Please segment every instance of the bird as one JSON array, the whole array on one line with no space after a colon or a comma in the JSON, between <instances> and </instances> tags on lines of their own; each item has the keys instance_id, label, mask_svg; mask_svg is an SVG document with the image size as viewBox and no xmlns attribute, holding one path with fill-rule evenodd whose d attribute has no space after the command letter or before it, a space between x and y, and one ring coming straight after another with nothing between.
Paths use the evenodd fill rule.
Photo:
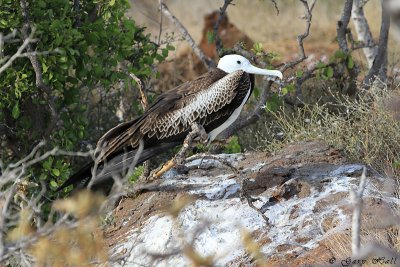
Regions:
<instances>
[{"instance_id":1,"label":"bird","mask_svg":"<svg viewBox=\"0 0 400 267\"><path fill-rule=\"evenodd\" d=\"M64 182L56 191L60 191L72 184L76 190L87 187L90 183L92 190L103 190L112 186L114 180L111 174L117 172L122 172L136 156L136 163L139 164L167 150L182 144L185 138L191 130L192 123L197 123L203 127L207 135L207 141L211 142L237 119L254 88L255 82L255 75L261 75L268 76L273 79L282 79L284 75L278 70L267 70L252 65L248 59L241 55L231 54L221 57L216 67L191 81L186 82L172 89L161 94L142 115L132 120L119 124L105 133L97 142L95 153L95 159L88 163ZM107 165L107 170L94 177L94 181L90 182L92 178L92 170L95 166L100 170Z\"/></svg>"}]
</instances>

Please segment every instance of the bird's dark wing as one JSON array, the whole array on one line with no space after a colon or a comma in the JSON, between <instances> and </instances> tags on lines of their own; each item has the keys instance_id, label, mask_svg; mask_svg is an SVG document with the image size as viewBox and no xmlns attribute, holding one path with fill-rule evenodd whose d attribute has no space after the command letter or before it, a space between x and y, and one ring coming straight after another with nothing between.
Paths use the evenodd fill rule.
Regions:
<instances>
[{"instance_id":1,"label":"bird's dark wing","mask_svg":"<svg viewBox=\"0 0 400 267\"><path fill-rule=\"evenodd\" d=\"M97 165L105 169L99 177L95 177L94 187L105 184L112 180L110 173L119 172L128 166L127 161L133 158L136 153L140 140L144 140L144 149L138 160L138 164L160 153L181 143L191 128L191 123L196 121L204 126L209 131L223 123L242 102L253 83L254 78L243 71L239 71L229 74L217 69L202 76L191 82L187 82L161 95L157 99L143 115L128 122L122 123L111 129L100 138L96 147ZM64 188L71 184L86 187L91 177L91 171L94 161L67 180L59 189Z\"/></svg>"},{"instance_id":2,"label":"bird's dark wing","mask_svg":"<svg viewBox=\"0 0 400 267\"><path fill-rule=\"evenodd\" d=\"M136 148L142 139L146 140L155 137L160 141L173 135L181 133L189 129L191 121L195 121L196 118L203 117L218 109L225 102L230 101L236 93L226 88L227 84L222 84L220 81L229 75L229 80L238 81L241 75L237 74L236 75L228 74L218 69L214 69L192 81L186 82L175 88L160 95L144 114L138 118L134 120L120 124L110 130L99 139L96 150L96 155L99 163L106 159L111 155L114 155L129 146ZM199 103L202 102L202 106L197 106L193 103ZM209 101L214 98L215 100Z\"/></svg>"}]
</instances>

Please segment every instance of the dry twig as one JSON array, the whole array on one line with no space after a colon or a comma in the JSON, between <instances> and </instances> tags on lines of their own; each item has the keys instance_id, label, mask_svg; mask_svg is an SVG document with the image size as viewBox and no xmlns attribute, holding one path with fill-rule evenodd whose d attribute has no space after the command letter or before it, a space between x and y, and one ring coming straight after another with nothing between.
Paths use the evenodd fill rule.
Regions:
<instances>
[{"instance_id":1,"label":"dry twig","mask_svg":"<svg viewBox=\"0 0 400 267\"><path fill-rule=\"evenodd\" d=\"M196 122L191 125L192 130L186 137L183 143L182 147L179 151L174 157L174 158L170 160L160 168L155 170L151 172L147 180L152 180L160 178L162 175L172 168L178 165L182 165L184 162L193 145L193 142L196 137L199 137L200 141L204 141L207 140L207 135L202 125L201 125Z\"/></svg>"},{"instance_id":2,"label":"dry twig","mask_svg":"<svg viewBox=\"0 0 400 267\"><path fill-rule=\"evenodd\" d=\"M233 0L224 0L224 3L222 7L220 8L219 17L215 24L213 29L214 31L215 41L217 54L219 55L221 50L223 49L223 45L222 44L220 36L219 38L218 30L221 23L224 19L226 16L226 11L229 5L232 4Z\"/></svg>"},{"instance_id":3,"label":"dry twig","mask_svg":"<svg viewBox=\"0 0 400 267\"><path fill-rule=\"evenodd\" d=\"M268 78L264 78L261 88L263 88L260 98L258 102L252 111L241 115L235 122L222 133L222 137L226 138L230 136L234 133L243 128L257 121L265 112L265 105L270 94L270 89L273 83ZM282 73L283 72L303 62L307 58L305 54L304 46L303 42L309 35L311 24L313 9L317 0L314 0L309 6L307 0L299 0L304 6L306 11L305 15L306 21L306 28L304 33L298 35L297 39L300 52L299 58L295 60L284 65L281 69ZM297 85L296 83L297 88L300 88L301 83L303 83L306 79L310 78L312 73L306 74L301 78L299 79ZM246 51L247 53L243 55L248 58L255 58L247 54L250 53ZM301 99L301 94L300 89L298 89L296 93ZM262 67L266 63L260 64Z\"/></svg>"},{"instance_id":4,"label":"dry twig","mask_svg":"<svg viewBox=\"0 0 400 267\"><path fill-rule=\"evenodd\" d=\"M192 48L196 55L197 55L207 68L215 67L216 65L214 61L206 56L203 52L195 42L187 30L177 18L172 14L164 2L161 1L161 11L171 20L181 33L186 41L187 41Z\"/></svg>"}]
</instances>

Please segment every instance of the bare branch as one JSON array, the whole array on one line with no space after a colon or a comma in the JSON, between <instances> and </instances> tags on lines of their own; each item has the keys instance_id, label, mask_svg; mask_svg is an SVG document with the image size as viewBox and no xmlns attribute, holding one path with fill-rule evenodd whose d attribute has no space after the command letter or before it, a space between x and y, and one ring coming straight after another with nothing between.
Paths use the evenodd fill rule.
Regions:
<instances>
[{"instance_id":1,"label":"bare branch","mask_svg":"<svg viewBox=\"0 0 400 267\"><path fill-rule=\"evenodd\" d=\"M340 49L344 51L346 53L350 52L349 51L347 40L348 25L350 20L353 4L353 0L346 0L344 6L341 18L337 23L337 37Z\"/></svg>"},{"instance_id":2,"label":"bare branch","mask_svg":"<svg viewBox=\"0 0 400 267\"><path fill-rule=\"evenodd\" d=\"M132 79L134 79L138 86L140 94L141 99L141 104L144 112L145 111L146 111L149 105L148 102L147 96L144 90L143 82L135 75L132 73L129 74Z\"/></svg>"},{"instance_id":3,"label":"bare branch","mask_svg":"<svg viewBox=\"0 0 400 267\"><path fill-rule=\"evenodd\" d=\"M174 157L174 158L169 161L160 168L153 171L146 179L147 180L159 179L162 175L175 166L183 164L185 160L193 146L194 139L198 136L201 142L207 140L207 135L203 126L196 122L191 125L191 130L186 137L183 143L182 147L179 151Z\"/></svg>"},{"instance_id":4,"label":"bare branch","mask_svg":"<svg viewBox=\"0 0 400 267\"><path fill-rule=\"evenodd\" d=\"M359 186L358 185L357 191L352 188L350 191L350 196L353 206L354 206L352 220L352 252L353 256L359 254L360 248L360 236L361 220L361 216L363 201L363 194L366 184L366 168L364 167Z\"/></svg>"},{"instance_id":5,"label":"bare branch","mask_svg":"<svg viewBox=\"0 0 400 267\"><path fill-rule=\"evenodd\" d=\"M36 77L36 87L40 90L46 95L50 111L51 116L51 120L47 128L44 132L44 138L47 139L51 132L54 128L59 120L59 115L56 108L55 102L55 98L52 93L52 89L44 83L42 69L37 56L34 52L28 56L31 63L35 73ZM24 20L24 24L21 31L24 39L28 38L28 30L32 24L30 20L28 6L26 0L21 0L20 3L22 11L22 15ZM29 53L33 52L33 49L28 42L27 49Z\"/></svg>"},{"instance_id":6,"label":"bare branch","mask_svg":"<svg viewBox=\"0 0 400 267\"><path fill-rule=\"evenodd\" d=\"M181 33L186 41L187 41L192 48L196 55L197 55L207 68L211 68L216 66L215 62L206 56L201 49L200 49L186 29L178 19L173 15L165 4L162 0L160 0L160 4L162 12L172 21Z\"/></svg>"},{"instance_id":7,"label":"bare branch","mask_svg":"<svg viewBox=\"0 0 400 267\"><path fill-rule=\"evenodd\" d=\"M141 104L144 112L148 109L149 105L148 101L147 96L144 89L143 82L135 75L131 73L130 76L132 78L136 81L137 85L138 85L141 98ZM143 163L143 171L142 176L146 177L149 175L150 171L149 167L150 163L150 160L148 160ZM160 34L161 36L161 31Z\"/></svg>"},{"instance_id":8,"label":"bare branch","mask_svg":"<svg viewBox=\"0 0 400 267\"><path fill-rule=\"evenodd\" d=\"M363 8L365 4L363 0L353 0L352 14L352 18L357 36L358 41L365 45L363 49L364 54L367 60L369 68L371 68L377 51L376 46L371 33L368 22L365 17ZM354 50L354 48L351 49Z\"/></svg>"},{"instance_id":9,"label":"bare branch","mask_svg":"<svg viewBox=\"0 0 400 267\"><path fill-rule=\"evenodd\" d=\"M299 58L291 62L286 63L282 69L281 71L283 72L287 70L288 69L292 68L300 63L306 59L307 57L305 54L304 44L303 44L305 37L306 39L309 35L312 19L312 12L316 2L316 0L315 0L310 4L312 5L308 5L308 2L305 0L300 0L304 7L306 12L304 18L305 16L306 24L306 28L305 32L297 36L298 48L299 46L300 53Z\"/></svg>"},{"instance_id":10,"label":"bare branch","mask_svg":"<svg viewBox=\"0 0 400 267\"><path fill-rule=\"evenodd\" d=\"M233 0L224 0L224 3L222 7L220 8L219 17L214 26L214 32L216 47L217 54L219 55L223 47L221 40L220 36L219 38L218 30L221 23L224 19L226 16L226 11L229 5L232 4Z\"/></svg>"},{"instance_id":11,"label":"bare branch","mask_svg":"<svg viewBox=\"0 0 400 267\"><path fill-rule=\"evenodd\" d=\"M163 19L162 0L159 0L160 10L160 15L159 30L158 40L157 44L160 45L161 41L161 38L163 26Z\"/></svg>"},{"instance_id":12,"label":"bare branch","mask_svg":"<svg viewBox=\"0 0 400 267\"><path fill-rule=\"evenodd\" d=\"M276 0L271 0L271 1L274 5L275 8L277 12L277 14L278 16L280 12L278 6L276 2Z\"/></svg>"},{"instance_id":13,"label":"bare branch","mask_svg":"<svg viewBox=\"0 0 400 267\"><path fill-rule=\"evenodd\" d=\"M271 87L273 82L268 79L269 78L264 78L262 86L263 90L259 100L252 111L246 114L241 115L235 122L222 133L222 137L226 138L230 136L234 133L243 128L253 123L259 119L261 115L265 113L265 105L269 96ZM306 0L299 0L305 8L305 13L306 27L305 32L297 36L298 46L299 46L300 54L298 58L291 62L285 64L281 69L282 73L283 72L303 62L306 58L305 51L303 42L309 35L312 19L312 12L316 2L316 0L312 1L310 6ZM299 79L296 84L297 88L297 96L301 98L300 84L304 81ZM253 59L255 57L246 51L243 51L248 54L243 54L245 57ZM300 79L305 79L311 77L311 72L309 76L305 76ZM238 49L237 47L234 49Z\"/></svg>"},{"instance_id":14,"label":"bare branch","mask_svg":"<svg viewBox=\"0 0 400 267\"><path fill-rule=\"evenodd\" d=\"M74 10L76 14L75 15L75 21L74 26L76 27L80 27L81 23L80 6L79 0L73 0Z\"/></svg>"},{"instance_id":15,"label":"bare branch","mask_svg":"<svg viewBox=\"0 0 400 267\"><path fill-rule=\"evenodd\" d=\"M14 60L15 60L20 57L21 57L22 53L28 46L33 40L34 32L35 34L35 29L33 28L29 36L27 36L22 44L18 49L16 53L9 58L5 64L0 67L0 74L5 71L8 67L10 67ZM2 45L0 42L0 49ZM4 40L5 36L4 38L1 40ZM0 51L2 51L1 48ZM1 61L0 63L2 63Z\"/></svg>"},{"instance_id":16,"label":"bare branch","mask_svg":"<svg viewBox=\"0 0 400 267\"><path fill-rule=\"evenodd\" d=\"M380 33L377 52L372 65L368 73L365 77L363 81L363 87L368 88L376 78L379 74L379 79L383 81L387 80L386 79L387 65L387 51L390 23L390 14L388 8L385 3L385 0L381 0L382 9L381 24Z\"/></svg>"}]
</instances>

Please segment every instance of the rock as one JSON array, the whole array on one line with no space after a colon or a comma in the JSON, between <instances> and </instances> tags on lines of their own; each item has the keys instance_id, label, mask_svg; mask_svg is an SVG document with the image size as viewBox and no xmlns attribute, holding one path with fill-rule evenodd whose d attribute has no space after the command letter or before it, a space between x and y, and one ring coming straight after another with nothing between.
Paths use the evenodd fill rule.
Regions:
<instances>
[{"instance_id":1,"label":"rock","mask_svg":"<svg viewBox=\"0 0 400 267\"><path fill-rule=\"evenodd\" d=\"M215 266L254 266L254 260L248 254L242 236L244 230L250 233L262 256L271 266L287 265L290 261L290 266L325 264L333 257L345 259L350 253L350 224L352 208L348 196L350 187L358 184L363 165L349 162L337 151L318 142L291 145L275 156L268 156L262 152L243 154L221 154L217 157L229 162L239 171L237 173L217 161L206 159L201 163L207 166L206 172L192 167L200 164L200 160L190 161L186 164L190 170L187 175L172 175L167 173L160 183L157 191L143 193L134 199L128 198L123 200L114 212L114 225L104 231L113 256L124 260L116 261L115 266L146 266L189 266L194 258L201 260L212 260ZM369 230L377 220L375 216L389 216L392 206L399 205L399 200L392 196L383 194L379 190L382 186L382 179L368 173L368 181L365 194L363 221L369 221ZM180 211L175 218L170 212L173 200L183 196L192 198ZM243 193L248 194L255 208L250 207L246 199L240 197ZM261 213L270 219L268 225ZM366 236L362 242L369 241Z\"/></svg>"}]
</instances>

